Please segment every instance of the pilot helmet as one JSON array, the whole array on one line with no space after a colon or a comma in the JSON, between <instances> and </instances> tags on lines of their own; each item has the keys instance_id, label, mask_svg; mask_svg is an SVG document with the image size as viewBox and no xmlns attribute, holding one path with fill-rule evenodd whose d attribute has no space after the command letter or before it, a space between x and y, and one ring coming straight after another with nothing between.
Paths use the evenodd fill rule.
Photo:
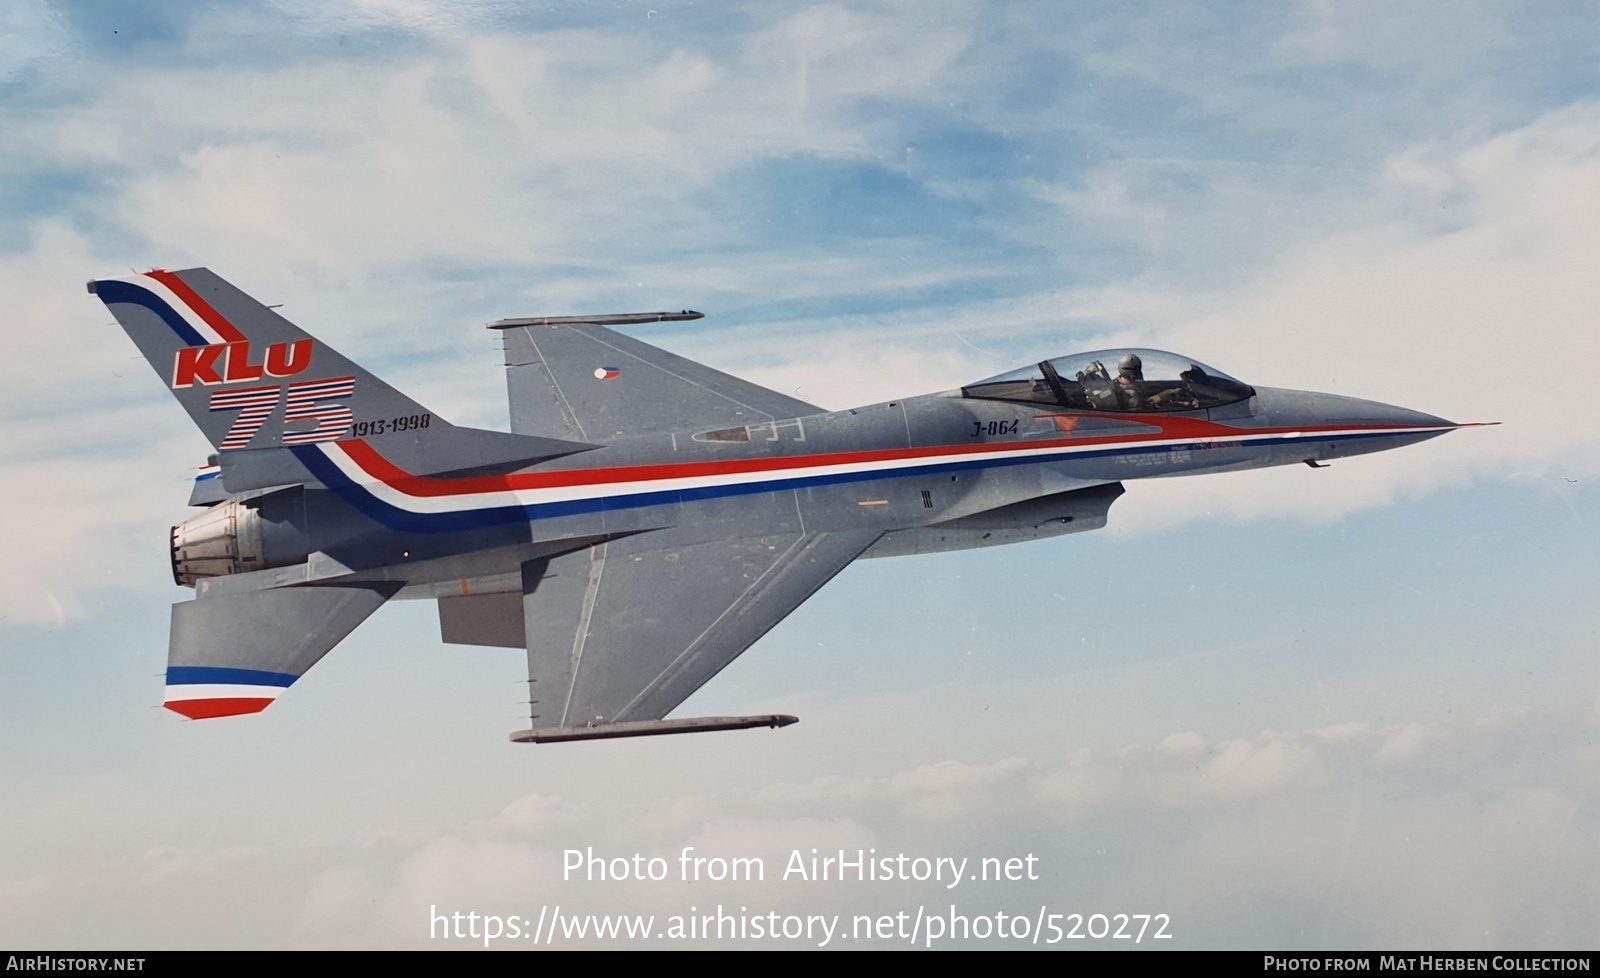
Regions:
<instances>
[{"instance_id":1,"label":"pilot helmet","mask_svg":"<svg viewBox=\"0 0 1600 978\"><path fill-rule=\"evenodd\" d=\"M1131 353L1121 356L1118 365L1119 375L1136 377L1142 374L1142 361L1137 355Z\"/></svg>"}]
</instances>

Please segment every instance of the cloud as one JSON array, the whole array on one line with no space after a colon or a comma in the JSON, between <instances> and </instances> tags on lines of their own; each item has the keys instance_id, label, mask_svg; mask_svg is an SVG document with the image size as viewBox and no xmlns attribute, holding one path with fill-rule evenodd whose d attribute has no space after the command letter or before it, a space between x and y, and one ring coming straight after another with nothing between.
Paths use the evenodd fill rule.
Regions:
<instances>
[{"instance_id":1,"label":"cloud","mask_svg":"<svg viewBox=\"0 0 1600 978\"><path fill-rule=\"evenodd\" d=\"M36 898L47 892L52 884L52 879L48 875L35 872L19 878L7 879L0 879L0 907L14 906Z\"/></svg>"},{"instance_id":2,"label":"cloud","mask_svg":"<svg viewBox=\"0 0 1600 978\"><path fill-rule=\"evenodd\" d=\"M380 895L381 891L369 871L360 866L336 866L328 869L316 877L294 917L294 926L302 932L316 932L347 925L352 917L367 911Z\"/></svg>"},{"instance_id":3,"label":"cloud","mask_svg":"<svg viewBox=\"0 0 1600 978\"><path fill-rule=\"evenodd\" d=\"M1426 746L1427 736L1425 729L1419 724L1408 724L1387 737L1377 753L1377 760L1383 763L1402 763L1413 760L1421 754Z\"/></svg>"},{"instance_id":4,"label":"cloud","mask_svg":"<svg viewBox=\"0 0 1600 978\"><path fill-rule=\"evenodd\" d=\"M232 846L221 848L185 847L168 844L157 846L145 852L141 858L143 872L150 881L158 884L176 882L185 882L214 876L259 860L262 855L261 849L245 846Z\"/></svg>"},{"instance_id":5,"label":"cloud","mask_svg":"<svg viewBox=\"0 0 1600 978\"><path fill-rule=\"evenodd\" d=\"M431 40L388 60L306 59L287 64L176 59L121 65L112 73L90 66L50 114L0 103L8 134L0 171L61 187L61 196L44 218L0 214L29 245L0 258L0 286L17 323L0 375L0 399L10 420L1 475L21 493L2 518L9 542L39 555L30 565L7 564L0 613L25 621L78 614L85 589L103 585L102 565L127 566L148 547L148 529L180 518L182 486L152 480L163 464L174 475L203 460L206 449L133 361L133 350L82 289L85 279L125 266L209 264L267 300L283 302L309 329L369 363L411 358L430 384L446 384L442 415L504 423L494 354L441 343L417 309L443 305L425 270L442 265L502 276L505 268L610 266L605 276L656 278L661 292L682 293L682 271L663 277L654 266L656 249L635 247L645 228L697 224L687 200L699 189L757 160L802 154L859 157L886 137L847 117L863 100L913 95L959 52L964 41L954 26L905 42L890 15L819 6L778 18L718 54L580 28L497 34L489 4L452 26L432 23L415 4L383 3L346 7L340 17L416 31ZM793 281L797 256L771 253L756 261L758 279ZM548 300L588 304L594 291L555 278ZM863 384L884 367L882 355L841 372ZM829 255L815 274L859 274L848 261ZM73 376L97 382L62 384L68 358ZM828 380L811 371L818 393L829 394ZM62 175L94 174L81 188Z\"/></svg>"},{"instance_id":6,"label":"cloud","mask_svg":"<svg viewBox=\"0 0 1600 978\"><path fill-rule=\"evenodd\" d=\"M110 942L141 932L158 941L181 942L174 905L205 926L211 943L351 947L428 945L430 913L537 914L560 903L568 912L665 915L721 905L762 912L891 915L908 903L955 902L978 913L1023 901L1107 906L1159 903L1172 917L1180 946L1270 945L1377 946L1408 929L1414 941L1459 947L1566 946L1588 938L1582 920L1547 912L1595 889L1583 870L1597 852L1581 818L1600 786L1587 743L1589 696L1564 706L1547 704L1516 727L1484 727L1472 716L1382 722L1353 719L1243 737L1185 731L1108 750L1093 737L1034 736L1029 758L970 743L975 758L882 760L848 778L788 779L785 764L725 741L721 776L618 793L612 802L577 804L543 792L487 802L459 798L441 819L407 809L395 830L356 837L342 812L320 812L317 832L252 832L248 845L152 846L139 860L88 860L47 873L19 864L0 884L9 922L49 936L80 932L52 920L116 921L96 931ZM1034 857L1041 879L987 889L980 883L816 884L782 880L793 851L807 859L861 850L891 857ZM564 879L565 851L571 847L605 861L661 858L670 878L659 881ZM759 883L680 879L683 849L703 859L760 858L766 879ZM1387 746L1416 732L1451 751L1422 751L1402 765L1384 762ZM1438 694L1385 686L1384 711L1413 708ZM258 803L251 795L207 811L206 819L232 820L226 805ZM554 754L540 776L569 785ZM162 821L164 834L192 832L180 816ZM1534 751L1556 761L1540 768L1518 760Z\"/></svg>"},{"instance_id":7,"label":"cloud","mask_svg":"<svg viewBox=\"0 0 1600 978\"><path fill-rule=\"evenodd\" d=\"M823 3L710 15L692 3L613 7L359 3L201 6L171 15L172 34L113 49L67 33L54 6L14 4L1 50L0 281L11 329L0 372L7 551L0 614L39 622L106 609L99 588L168 589L161 541L205 448L81 284L91 275L154 264L209 264L458 422L503 423L503 388L486 318L695 305L718 318L645 337L826 406L842 407L961 383L1076 348L1135 343L1178 348L1256 383L1326 389L1504 425L1336 466L1134 484L1112 525L1124 529L1196 519L1320 519L1477 481L1555 492L1594 471L1593 437L1565 419L1587 416L1580 386L1548 379L1593 374L1595 104L1570 101L1592 75L1586 32L1558 19L1470 10L1420 49L1389 15L1322 5L1244 18L1201 10L1152 21L1122 8ZM825 911L889 912L943 893L911 887L844 898L824 890L572 889L559 880L567 846L621 854L873 848L957 855L1040 854L1047 879L959 899L994 908L1020 901L1170 910L1184 946L1587 946L1597 850L1584 821L1600 787L1590 683L1579 717L1494 689L1505 710L1436 716L1438 675L1403 705L1390 669L1335 709L1297 709L1262 668L1219 676L1173 652L1159 674L1068 656L1039 670L1077 669L1076 696L1033 708L910 641L916 622L884 631L889 694L860 702L811 697L807 719L905 712L886 728L928 732L865 743L843 722L818 740L609 746L591 753L461 757L455 727L394 769L375 759L356 777L326 759L373 743L292 720L204 732L211 751L296 752L289 793L265 771L244 791L171 773L219 769L195 733L120 739L96 722L7 765L19 783L86 795L11 813L26 828L62 810L99 830L46 844L19 830L0 879L6 929L45 945L423 945L430 906L525 913L554 897L613 911L661 912L712 894ZM997 706L971 737L928 726L927 717L957 715L976 690ZM1060 609L1095 599L1100 576L1066 559ZM297 806L322 781L387 805ZM933 668L961 679L955 691L905 692ZM73 717L105 703L85 681ZM1499 43L1566 31L1567 45ZM1018 547L1007 570L1047 568ZM1208 649L1259 638L1208 633ZM1207 695L1229 707L1197 716Z\"/></svg>"},{"instance_id":8,"label":"cloud","mask_svg":"<svg viewBox=\"0 0 1600 978\"><path fill-rule=\"evenodd\" d=\"M1273 740L1260 745L1244 740L1233 740L1218 746L1216 756L1207 766L1205 774L1216 792L1224 797L1257 797L1281 790L1298 778L1307 776L1315 770L1315 757L1310 747Z\"/></svg>"},{"instance_id":9,"label":"cloud","mask_svg":"<svg viewBox=\"0 0 1600 978\"><path fill-rule=\"evenodd\" d=\"M450 912L475 908L523 907L534 903L541 894L551 894L561 878L561 861L555 853L518 843L493 840L470 841L454 837L442 837L425 845L401 863L384 903L384 914L397 936L417 942L434 906L450 908Z\"/></svg>"},{"instance_id":10,"label":"cloud","mask_svg":"<svg viewBox=\"0 0 1600 978\"><path fill-rule=\"evenodd\" d=\"M0 81L10 80L35 62L62 56L70 47L70 36L59 13L45 0L18 0L0 7Z\"/></svg>"},{"instance_id":11,"label":"cloud","mask_svg":"<svg viewBox=\"0 0 1600 978\"><path fill-rule=\"evenodd\" d=\"M1350 721L1308 731L1312 736L1329 743L1359 745L1363 744L1369 740L1372 734L1371 724L1361 721Z\"/></svg>"},{"instance_id":12,"label":"cloud","mask_svg":"<svg viewBox=\"0 0 1600 978\"><path fill-rule=\"evenodd\" d=\"M648 834L677 876L676 855L689 845L695 857L762 856L769 883L715 891L695 886L607 886L605 906L610 912L668 912L679 901L761 903L788 912L839 912L841 897L774 884L789 852L874 850L879 853L989 854L1002 837L1039 856L1052 873L1072 875L1073 853L1127 838L1142 839L1103 880L1079 867L1073 887L1079 899L1160 900L1184 926L1185 946L1225 946L1253 933L1259 943L1323 941L1322 946L1376 946L1407 929L1429 946L1522 947L1528 916L1523 908L1482 932L1502 898L1539 900L1525 887L1593 889L1577 867L1558 863L1594 846L1572 834L1580 803L1571 793L1596 787L1550 786L1533 774L1513 784L1482 788L1483 804L1468 802L1462 794L1505 749L1506 733L1462 720L1386 727L1377 741L1369 721L1352 720L1316 728L1211 742L1193 731L1117 751L1078 749L1050 760L1009 757L986 763L940 761L872 777L821 780L805 785L774 781L740 793L706 799L699 822L663 836L647 826L660 801L613 812L600 830L619 840ZM407 860L395 884L414 902L439 891L493 911L499 899L557 901L576 908L599 893L592 886L528 885L537 856L492 842L441 840ZM1391 745L1419 738L1451 738L1459 753L1454 761L1412 753L1406 778L1435 785L1421 792L1397 790ZM850 908L864 913L895 905L852 890ZM1539 946L1567 946L1581 931L1558 924ZM1538 736L1551 737L1566 720L1552 715ZM970 907L988 899L978 891L956 893ZM627 854L638 848L619 841L605 855ZM1517 866L1525 860L1539 881Z\"/></svg>"},{"instance_id":13,"label":"cloud","mask_svg":"<svg viewBox=\"0 0 1600 978\"><path fill-rule=\"evenodd\" d=\"M985 765L972 765L949 761L922 766L913 771L896 775L888 784L889 794L900 802L902 811L908 816L939 820L955 820L969 818L979 811L992 808L1003 798L1002 785L1020 774L1028 764L1020 757L1010 757Z\"/></svg>"},{"instance_id":14,"label":"cloud","mask_svg":"<svg viewBox=\"0 0 1600 978\"><path fill-rule=\"evenodd\" d=\"M1189 757L1202 755L1208 751L1208 746L1204 738L1193 731L1169 735L1160 742L1158 749L1167 754L1180 757Z\"/></svg>"},{"instance_id":15,"label":"cloud","mask_svg":"<svg viewBox=\"0 0 1600 978\"><path fill-rule=\"evenodd\" d=\"M753 249L746 229L711 212L699 194L765 160L852 160L902 173L903 116L861 117L864 106L933 104L943 85L978 86L976 63L1006 63L973 39L960 10L907 35L900 8L811 6L770 19L723 45L698 45L588 27L504 31L492 4L439 31L404 3L345 7L339 17L414 31L422 43L381 60L321 58L286 65L158 62L119 66L114 86L91 70L75 95L50 114L7 112L12 136L0 164L21 179L52 173L97 174L25 228L30 246L0 261L0 281L27 323L0 377L18 417L7 447L54 445L83 454L87 417L60 418L61 407L101 416L151 385L60 391L59 338L97 316L79 289L94 269L152 260L248 270L242 282L352 351L372 350L396 382L434 384L443 415L493 423L502 416L492 360L429 329L453 293L431 287L429 268L467 269L495 283L529 278L530 268L557 271L499 301L558 310L615 295L629 279L654 295L681 295L687 284L733 303L886 295L1003 281L1006 261L909 238L854 241L840 254L764 235ZM1281 471L1137 485L1113 525L1149 529L1195 518L1331 517L1481 477L1545 478L1595 469L1594 434L1548 418L1582 416L1580 387L1532 380L1552 353L1576 374L1600 365L1586 310L1595 308L1597 107L1582 102L1487 138L1421 141L1395 150L1358 203L1366 224L1302 238L1230 290L1192 289L1112 275L1091 288L1022 286L1007 297L974 297L868 317L784 313L785 333L811 336L805 345L747 331L721 338L745 359L722 365L831 408L957 385L1008 367L979 349L1008 352L1066 321L1083 346L1142 341L1189 351L1257 383L1323 389L1394 401L1463 419L1506 422L1320 473ZM171 509L136 464L52 462L47 451L9 474L36 489L29 526L68 527L67 552L166 518ZM1147 255L1190 253L1213 232L1152 218L1180 211L1167 181L1102 167L1073 182L1012 181L1011 193L1055 200L1095 234L1117 236L1128 219ZM50 560L9 592L6 613L35 621L74 612L89 581L73 560ZM114 333L76 349L75 370L101 378L125 370L128 349ZM663 265L659 246L639 246L670 228L679 256ZM147 486L108 507L95 485ZM1215 170L1201 183L1213 197L1241 181ZM158 451L175 469L195 463L173 445ZM136 430L119 444L151 446ZM1022 355L1054 355L1042 342ZM1441 201L1456 220L1434 219Z\"/></svg>"},{"instance_id":16,"label":"cloud","mask_svg":"<svg viewBox=\"0 0 1600 978\"><path fill-rule=\"evenodd\" d=\"M1119 508L1126 525L1153 528L1181 520L1221 516L1235 520L1291 516L1323 519L1482 478L1550 480L1600 472L1600 434L1572 421L1588 409L1582 384L1542 384L1552 353L1560 358L1555 374L1577 378L1600 370L1600 336L1592 327L1592 310L1600 304L1600 282L1589 271L1600 262L1600 104L1586 101L1457 152L1437 154L1421 177L1416 153L1401 157L1374 191L1394 196L1391 220L1361 231L1307 243L1236 291L1191 297L1200 314L1151 335L1154 343L1201 356L1254 383L1347 394L1424 410L1458 421L1499 421L1502 427L1467 430L1403 451L1337 463L1321 480L1296 469L1139 484ZM1435 228L1416 199L1459 196L1465 217L1459 227ZM1172 296L1164 305L1179 308L1185 301Z\"/></svg>"},{"instance_id":17,"label":"cloud","mask_svg":"<svg viewBox=\"0 0 1600 978\"><path fill-rule=\"evenodd\" d=\"M543 834L581 822L589 813L581 806L570 804L558 796L529 794L510 803L487 824L487 830L492 834Z\"/></svg>"}]
</instances>

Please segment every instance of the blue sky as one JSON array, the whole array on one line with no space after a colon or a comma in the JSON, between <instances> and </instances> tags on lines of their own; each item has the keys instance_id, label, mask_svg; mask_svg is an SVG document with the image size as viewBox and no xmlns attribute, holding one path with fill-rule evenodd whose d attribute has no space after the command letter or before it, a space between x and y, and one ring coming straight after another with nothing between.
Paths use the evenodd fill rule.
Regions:
<instances>
[{"instance_id":1,"label":"blue sky","mask_svg":"<svg viewBox=\"0 0 1600 978\"><path fill-rule=\"evenodd\" d=\"M10 356L0 363L3 573L0 624L0 937L29 947L427 947L427 906L522 914L556 902L584 912L669 915L711 899L802 913L879 913L952 899L926 886L830 890L563 884L562 849L784 855L813 847L969 855L1039 852L1046 879L956 897L974 913L1047 903L1064 911L1170 913L1179 947L1586 947L1592 944L1600 775L1592 382L1600 372L1600 75L1593 4L1256 4L1223 8L1113 4L549 4L283 3L12 3L0 17L0 284ZM504 741L520 724L520 654L439 646L431 606L387 607L261 717L188 724L158 708L171 586L163 539L207 450L82 282L131 268L209 266L456 422L504 427L504 387L487 319L688 306L709 316L644 338L831 408L949 387L1045 356L1124 343L1179 349L1255 384L1335 391L1500 425L1334 466L1131 484L1103 532L985 552L866 562L851 568L685 705L685 713L797 712L788 730L528 749Z\"/></svg>"}]
</instances>

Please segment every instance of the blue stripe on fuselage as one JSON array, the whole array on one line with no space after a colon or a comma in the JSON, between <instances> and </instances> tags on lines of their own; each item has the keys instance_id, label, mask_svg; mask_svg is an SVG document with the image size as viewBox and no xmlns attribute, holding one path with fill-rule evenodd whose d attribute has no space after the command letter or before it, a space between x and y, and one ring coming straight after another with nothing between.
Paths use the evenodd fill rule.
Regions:
<instances>
[{"instance_id":1,"label":"blue stripe on fuselage","mask_svg":"<svg viewBox=\"0 0 1600 978\"><path fill-rule=\"evenodd\" d=\"M455 532L488 526L650 506L808 488L1059 461L1101 458L1122 455L1165 453L1211 447L1211 440L1172 444L1115 446L1087 451L1063 451L1056 457L1043 453L1011 458L983 458L925 464L888 470L857 471L678 490L624 494L558 502L491 507L443 513L416 513L391 505L353 481L315 446L291 447L297 458L346 503L389 529L423 533ZM1331 441L1375 437L1392 437L1415 433L1407 430L1382 430L1339 434L1313 433L1251 440L1242 448L1310 441Z\"/></svg>"}]
</instances>

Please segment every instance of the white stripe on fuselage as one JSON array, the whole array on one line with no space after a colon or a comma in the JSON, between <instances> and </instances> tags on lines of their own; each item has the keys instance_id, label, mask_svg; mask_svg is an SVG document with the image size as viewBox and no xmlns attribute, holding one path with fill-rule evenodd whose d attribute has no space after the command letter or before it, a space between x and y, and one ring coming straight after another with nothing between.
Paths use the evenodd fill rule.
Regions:
<instances>
[{"instance_id":1,"label":"white stripe on fuselage","mask_svg":"<svg viewBox=\"0 0 1600 978\"><path fill-rule=\"evenodd\" d=\"M1224 435L1084 444L1063 444L1011 450L974 450L955 453L830 463L747 472L697 475L553 487L498 490L431 496L410 495L367 473L337 442L317 446L346 477L381 501L405 511L421 514L438 514L514 506L527 506L589 500L622 498L649 493L742 486L859 474L894 475L897 471L927 466L981 462L994 463L1027 458L1042 461L1121 449L1154 449L1273 440L1322 440L1357 434L1405 434L1450 430L1442 427L1382 429L1359 428L1306 432L1228 433ZM650 466L691 465L696 462L660 462Z\"/></svg>"}]
</instances>

